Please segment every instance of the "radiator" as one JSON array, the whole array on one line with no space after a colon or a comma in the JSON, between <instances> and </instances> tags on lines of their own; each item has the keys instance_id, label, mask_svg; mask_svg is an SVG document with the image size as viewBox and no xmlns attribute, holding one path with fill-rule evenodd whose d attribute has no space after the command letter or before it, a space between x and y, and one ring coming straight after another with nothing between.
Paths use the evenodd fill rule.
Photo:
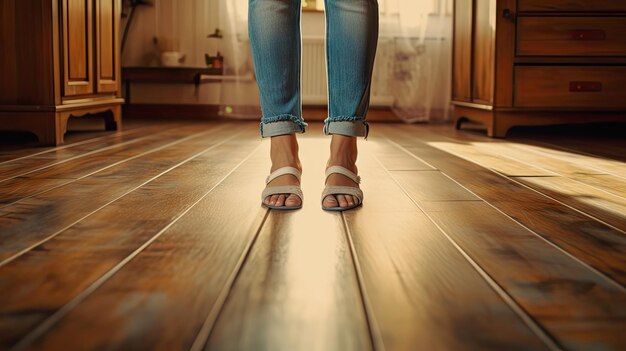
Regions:
<instances>
[{"instance_id":1,"label":"radiator","mask_svg":"<svg viewBox=\"0 0 626 351\"><path fill-rule=\"evenodd\" d=\"M301 82L302 92L302 101L303 105L327 105L327 86L326 63L325 44L323 38L303 38L302 43L302 78ZM393 101L393 97L386 94L386 78L390 72L387 55L381 54L389 51L381 47L385 43L379 43L379 48L376 60L374 76L372 80L372 86L370 106L390 106Z\"/></svg>"}]
</instances>

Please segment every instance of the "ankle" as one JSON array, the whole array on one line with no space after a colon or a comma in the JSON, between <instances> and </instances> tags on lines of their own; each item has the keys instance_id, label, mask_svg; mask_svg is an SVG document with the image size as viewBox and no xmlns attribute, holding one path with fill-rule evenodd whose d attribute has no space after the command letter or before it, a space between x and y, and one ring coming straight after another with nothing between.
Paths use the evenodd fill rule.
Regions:
<instances>
[{"instance_id":1,"label":"ankle","mask_svg":"<svg viewBox=\"0 0 626 351\"><path fill-rule=\"evenodd\" d=\"M293 133L289 135L284 135L273 137L271 139L271 144L270 155L272 162L272 170L274 170L281 167L290 166L294 167L300 170L302 169L298 154L299 149L296 137Z\"/></svg>"},{"instance_id":2,"label":"ankle","mask_svg":"<svg viewBox=\"0 0 626 351\"><path fill-rule=\"evenodd\" d=\"M357 146L356 137L350 137L337 135L333 135L331 142L330 153L330 157L327 166L334 165L351 166L348 168L353 168L357 160L358 154L358 150Z\"/></svg>"}]
</instances>

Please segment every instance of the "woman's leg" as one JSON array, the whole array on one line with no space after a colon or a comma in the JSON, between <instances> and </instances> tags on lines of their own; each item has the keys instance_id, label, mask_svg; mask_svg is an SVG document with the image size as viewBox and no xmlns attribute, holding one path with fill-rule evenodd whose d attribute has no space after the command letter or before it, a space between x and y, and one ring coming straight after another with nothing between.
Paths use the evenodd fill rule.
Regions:
<instances>
[{"instance_id":1,"label":"woman's leg","mask_svg":"<svg viewBox=\"0 0 626 351\"><path fill-rule=\"evenodd\" d=\"M325 121L324 133L361 137L366 137L368 133L368 126L365 120L369 104L371 79L378 38L378 5L377 0L325 0L326 14L326 31L327 65L329 88L329 112L328 117Z\"/></svg>"},{"instance_id":2,"label":"woman's leg","mask_svg":"<svg viewBox=\"0 0 626 351\"><path fill-rule=\"evenodd\" d=\"M249 33L255 71L260 93L262 114L260 129L261 137L271 137L271 147L272 171L285 166L291 166L301 170L295 133L303 133L307 124L302 119L300 91L301 41L300 26L301 0L249 0ZM280 194L266 197L263 202L276 206L298 206L302 200L292 194ZM272 181L269 186L293 185L298 183L297 179L290 175L283 175Z\"/></svg>"},{"instance_id":3,"label":"woman's leg","mask_svg":"<svg viewBox=\"0 0 626 351\"><path fill-rule=\"evenodd\" d=\"M356 173L357 146L356 137L367 137L370 130L365 118L369 107L371 79L378 38L378 0L325 0L327 41L327 63L329 87L329 114L324 125L324 131L326 135L332 134L331 147L331 155L327 166L339 165L347 168ZM350 206L358 201L356 197L345 195L328 195L323 202L323 207ZM359 186L350 179L340 174L332 174L327 181L328 185Z\"/></svg>"},{"instance_id":4,"label":"woman's leg","mask_svg":"<svg viewBox=\"0 0 626 351\"><path fill-rule=\"evenodd\" d=\"M300 0L249 0L249 10L248 15L250 40L255 72L260 93L262 114L261 125L261 137L267 137L304 132L305 126L302 116L300 84L301 50L301 39L300 24L301 4Z\"/></svg>"}]
</instances>

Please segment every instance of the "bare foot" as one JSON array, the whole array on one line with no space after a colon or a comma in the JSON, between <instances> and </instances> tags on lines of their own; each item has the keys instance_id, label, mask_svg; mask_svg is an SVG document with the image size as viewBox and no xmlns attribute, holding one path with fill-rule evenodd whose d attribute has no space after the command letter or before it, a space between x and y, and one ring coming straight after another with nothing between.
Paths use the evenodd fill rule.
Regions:
<instances>
[{"instance_id":1,"label":"bare foot","mask_svg":"<svg viewBox=\"0 0 626 351\"><path fill-rule=\"evenodd\" d=\"M284 135L271 137L271 148L270 155L272 162L271 172L283 167L290 166L302 171L302 167L298 155L298 145L295 133L294 134ZM265 204L279 207L284 206L292 207L301 205L302 201L299 197L293 194L277 194L268 196L264 200ZM278 177L271 181L268 185L269 186L299 185L298 179L294 176L290 174L286 174Z\"/></svg>"},{"instance_id":2,"label":"bare foot","mask_svg":"<svg viewBox=\"0 0 626 351\"><path fill-rule=\"evenodd\" d=\"M356 174L357 172L356 162L358 153L357 146L357 138L340 135L333 135L331 140L330 157L327 163L327 167L336 165L344 167ZM322 203L322 207L348 207L359 203L359 199L355 196L349 195L338 194L336 195L329 195L325 197ZM331 174L326 181L326 185L359 187L359 185L349 178L341 174Z\"/></svg>"}]
</instances>

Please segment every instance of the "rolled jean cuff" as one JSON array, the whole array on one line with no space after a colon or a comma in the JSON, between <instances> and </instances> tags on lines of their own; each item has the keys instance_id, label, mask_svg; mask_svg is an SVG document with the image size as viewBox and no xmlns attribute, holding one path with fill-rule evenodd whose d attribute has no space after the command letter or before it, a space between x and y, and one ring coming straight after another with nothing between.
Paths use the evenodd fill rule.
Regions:
<instances>
[{"instance_id":1,"label":"rolled jean cuff","mask_svg":"<svg viewBox=\"0 0 626 351\"><path fill-rule=\"evenodd\" d=\"M324 122L324 135L337 134L346 136L363 137L366 139L369 133L369 125L363 118L357 117L352 118L354 119L335 119L327 118Z\"/></svg>"},{"instance_id":2,"label":"rolled jean cuff","mask_svg":"<svg viewBox=\"0 0 626 351\"><path fill-rule=\"evenodd\" d=\"M260 133L262 138L283 135L299 133L304 133L307 125L301 117L290 115L281 115L277 116L267 117L262 118L260 125Z\"/></svg>"}]
</instances>

